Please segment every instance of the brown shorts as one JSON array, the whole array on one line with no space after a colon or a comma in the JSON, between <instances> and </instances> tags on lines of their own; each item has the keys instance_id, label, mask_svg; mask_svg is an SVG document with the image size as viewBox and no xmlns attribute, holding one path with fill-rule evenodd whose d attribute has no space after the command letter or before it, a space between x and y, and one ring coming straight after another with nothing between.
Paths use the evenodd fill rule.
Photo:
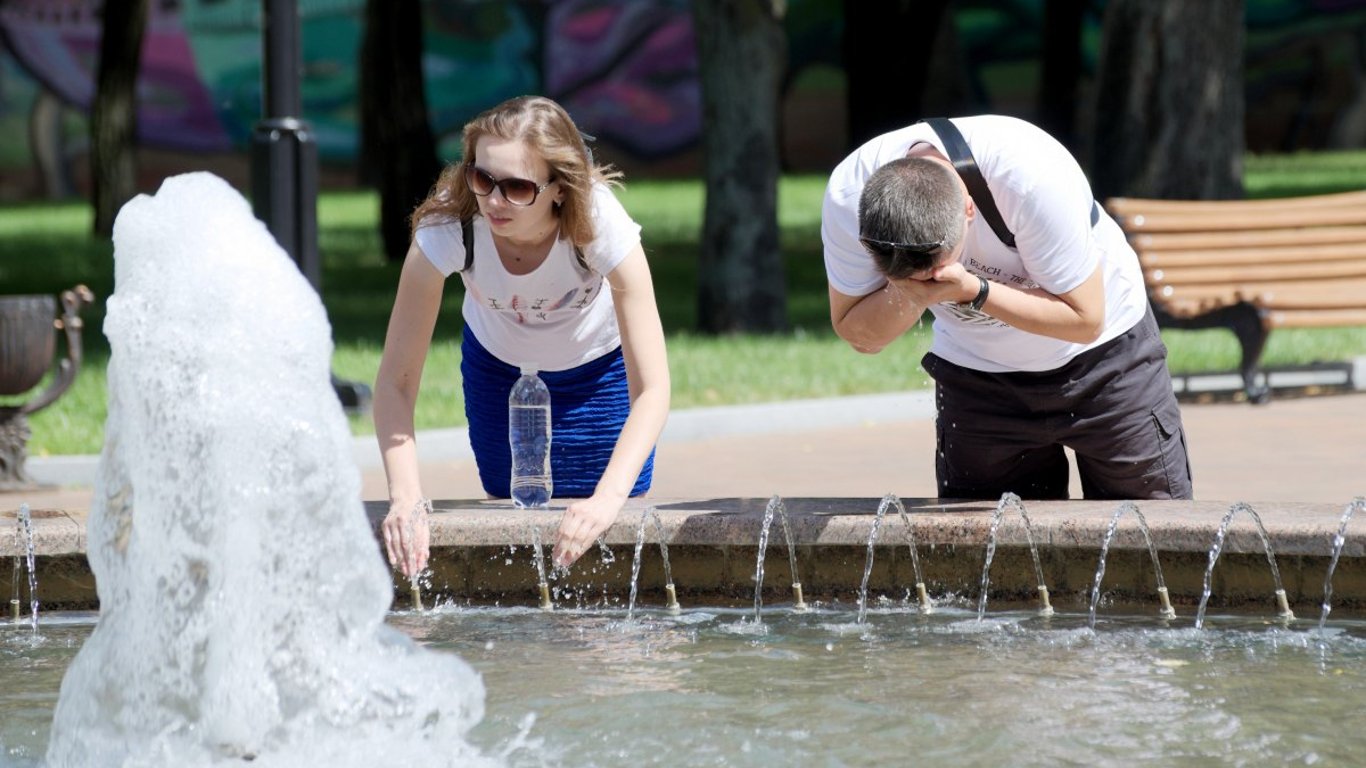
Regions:
<instances>
[{"instance_id":1,"label":"brown shorts","mask_svg":"<svg viewBox=\"0 0 1366 768\"><path fill-rule=\"evenodd\" d=\"M1166 364L1166 349L1151 312L1127 332L1051 371L988 373L957 366L929 353L921 363L936 383L938 449L936 469L940 498L997 499L1007 491L1031 499L1067 499L1069 467L1064 447L1074 450L1084 496L1089 499L1192 499L1191 475L1180 413Z\"/></svg>"}]
</instances>

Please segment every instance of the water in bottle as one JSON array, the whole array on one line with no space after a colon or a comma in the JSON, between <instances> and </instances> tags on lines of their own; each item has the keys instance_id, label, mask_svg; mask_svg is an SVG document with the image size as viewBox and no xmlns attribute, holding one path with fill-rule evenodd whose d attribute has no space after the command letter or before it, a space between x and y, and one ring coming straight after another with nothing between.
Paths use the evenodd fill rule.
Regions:
<instances>
[{"instance_id":1,"label":"water in bottle","mask_svg":"<svg viewBox=\"0 0 1366 768\"><path fill-rule=\"evenodd\" d=\"M521 375L512 388L509 398L509 436L512 460L511 475L511 497L517 508L546 508L552 495L552 481L550 463L551 428L550 397L547 387L538 375L537 365L525 364L521 366Z\"/></svg>"}]
</instances>

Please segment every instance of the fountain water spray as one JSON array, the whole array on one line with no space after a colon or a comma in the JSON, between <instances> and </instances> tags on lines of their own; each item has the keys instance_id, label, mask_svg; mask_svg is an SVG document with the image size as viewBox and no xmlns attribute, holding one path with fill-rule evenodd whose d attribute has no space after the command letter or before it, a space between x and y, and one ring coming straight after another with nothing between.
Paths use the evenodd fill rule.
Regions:
<instances>
[{"instance_id":1,"label":"fountain water spray","mask_svg":"<svg viewBox=\"0 0 1366 768\"><path fill-rule=\"evenodd\" d=\"M802 585L798 574L796 554L788 516L784 502L776 493L770 500L770 506L776 506L776 512L783 530L789 561L794 599L793 611L804 612L809 609L804 601Z\"/></svg>"},{"instance_id":2,"label":"fountain water spray","mask_svg":"<svg viewBox=\"0 0 1366 768\"><path fill-rule=\"evenodd\" d=\"M167 765L195 768L249 760L256 766L476 765L489 763L465 738L483 714L483 686L477 673L458 656L427 650L385 623L394 585L364 510L349 426L331 382L332 332L316 292L234 189L209 173L168 178L155 196L140 195L122 208L114 227L115 286L103 328L110 345L106 435L88 523L88 557L99 591L99 622L66 672L52 722L48 766Z\"/></svg>"},{"instance_id":3,"label":"fountain water spray","mask_svg":"<svg viewBox=\"0 0 1366 768\"><path fill-rule=\"evenodd\" d=\"M1318 626L1320 636L1323 633L1328 616L1331 610L1332 581L1346 538L1346 528L1356 512L1366 509L1366 497L1357 497L1345 507L1337 532L1333 540L1333 553L1325 576L1324 587L1324 594L1321 607L1321 614Z\"/></svg>"},{"instance_id":4,"label":"fountain water spray","mask_svg":"<svg viewBox=\"0 0 1366 768\"><path fill-rule=\"evenodd\" d=\"M755 615L756 621L760 620L764 571L764 563L771 525L776 516L780 519L786 542L794 596L793 611L802 612L808 610L803 598L802 587L798 576L796 558L792 537L784 502L779 495L775 494L769 499L762 521L758 548L755 579Z\"/></svg>"},{"instance_id":5,"label":"fountain water spray","mask_svg":"<svg viewBox=\"0 0 1366 768\"><path fill-rule=\"evenodd\" d=\"M912 562L916 594L920 613L928 614L933 612L933 605L928 596L921 569L913 527L908 514L901 500L895 494L888 494L882 501L883 506L890 505L894 506L904 524L905 536Z\"/></svg>"},{"instance_id":6,"label":"fountain water spray","mask_svg":"<svg viewBox=\"0 0 1366 768\"><path fill-rule=\"evenodd\" d=\"M530 531L533 544L532 552L534 565L537 573L540 608L544 611L549 611L553 609L553 605L547 579L540 529L533 523L528 526Z\"/></svg>"},{"instance_id":7,"label":"fountain water spray","mask_svg":"<svg viewBox=\"0 0 1366 768\"><path fill-rule=\"evenodd\" d=\"M16 523L14 537L16 553L14 557L12 576L12 598L10 602L11 616L13 623L18 624L22 615L21 590L22 568L18 552L22 551L21 544L21 525L16 517ZM27 505L23 505L20 509L27 509Z\"/></svg>"},{"instance_id":8,"label":"fountain water spray","mask_svg":"<svg viewBox=\"0 0 1366 768\"><path fill-rule=\"evenodd\" d=\"M1137 520L1153 564L1156 576L1157 592L1160 603L1159 616L1169 620L1175 617L1175 612L1171 605L1154 542L1145 518L1135 503L1131 501L1125 501L1117 508L1104 535L1092 592L1089 615L1089 626L1094 628L1102 580L1105 572L1107 553L1121 517L1127 512L1132 514Z\"/></svg>"},{"instance_id":9,"label":"fountain water spray","mask_svg":"<svg viewBox=\"0 0 1366 768\"><path fill-rule=\"evenodd\" d=\"M35 568L35 552L30 509L27 503L20 505L16 518L15 536L16 552L13 573L13 596L11 600L11 616L14 623L20 623L22 615L21 588L21 559L19 553L23 553L23 562L26 567L30 606L30 622L32 631L36 633L38 629L39 602L37 595L37 580Z\"/></svg>"},{"instance_id":10,"label":"fountain water spray","mask_svg":"<svg viewBox=\"0 0 1366 768\"><path fill-rule=\"evenodd\" d=\"M762 520L757 550L756 568L755 572L754 617L756 623L762 622L762 592L764 577L764 563L765 559L770 527L775 514L777 496L775 495L770 501L766 508Z\"/></svg>"},{"instance_id":11,"label":"fountain water spray","mask_svg":"<svg viewBox=\"0 0 1366 768\"><path fill-rule=\"evenodd\" d=\"M413 512L409 519L409 530L408 541L416 541L416 531L429 529L429 516L432 511L432 505L430 499L422 498L415 505ZM410 598L413 609L417 611L425 610L422 601L420 578L422 573L414 573L410 578Z\"/></svg>"},{"instance_id":12,"label":"fountain water spray","mask_svg":"<svg viewBox=\"0 0 1366 768\"><path fill-rule=\"evenodd\" d=\"M653 521L657 538L659 542L665 575L666 609L673 615L681 612L676 596L675 586L672 579L667 547L662 523L655 507L647 507L642 512L635 543L631 574L627 616L627 621L631 620L637 595L640 570L647 523Z\"/></svg>"},{"instance_id":13,"label":"fountain water spray","mask_svg":"<svg viewBox=\"0 0 1366 768\"><path fill-rule=\"evenodd\" d=\"M885 498L878 508L868 537L865 564L858 594L858 609L856 623L861 624L865 622L868 588L874 557L874 547L887 510L889 506Z\"/></svg>"},{"instance_id":14,"label":"fountain water spray","mask_svg":"<svg viewBox=\"0 0 1366 768\"><path fill-rule=\"evenodd\" d=\"M648 507L646 512L654 522L656 534L660 549L665 578L666 604L666 610L670 613L676 615L680 613L681 609L677 599L676 590L672 576L667 543L663 523L659 516L657 509L653 507Z\"/></svg>"},{"instance_id":15,"label":"fountain water spray","mask_svg":"<svg viewBox=\"0 0 1366 768\"><path fill-rule=\"evenodd\" d=\"M30 610L30 622L32 631L36 633L38 629L39 602L37 594L37 581L35 565L35 548L31 520L31 514L28 504L22 504L17 514L17 524L22 531L24 543L24 553L29 594Z\"/></svg>"},{"instance_id":16,"label":"fountain water spray","mask_svg":"<svg viewBox=\"0 0 1366 768\"><path fill-rule=\"evenodd\" d=\"M1211 594L1211 582L1213 569L1222 551L1232 518L1239 512L1244 512L1254 520L1257 533L1268 561L1273 578L1275 589L1274 594L1278 609L1277 617L1287 622L1296 618L1289 607L1270 540L1260 517L1250 505L1244 502L1237 502L1230 507L1223 517L1210 550L1208 564L1204 577L1202 595L1195 622L1196 629L1202 628L1206 607Z\"/></svg>"},{"instance_id":17,"label":"fountain water spray","mask_svg":"<svg viewBox=\"0 0 1366 768\"><path fill-rule=\"evenodd\" d=\"M1018 512L1023 522L1027 542L1031 555L1036 577L1037 587L1041 602L1040 615L1049 616L1054 614L1036 546L1033 540L1032 527L1026 510L1019 496L1011 492L1005 492L999 501L991 520L986 554L982 575L977 619L981 621L984 617L988 594L990 566L994 557L998 529L1006 510L1013 508Z\"/></svg>"}]
</instances>

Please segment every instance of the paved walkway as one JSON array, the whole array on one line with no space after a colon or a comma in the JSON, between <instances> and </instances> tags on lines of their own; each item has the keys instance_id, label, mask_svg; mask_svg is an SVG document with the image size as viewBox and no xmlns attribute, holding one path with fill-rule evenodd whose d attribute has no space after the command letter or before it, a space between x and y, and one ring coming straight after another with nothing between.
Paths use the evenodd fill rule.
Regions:
<instances>
[{"instance_id":1,"label":"paved walkway","mask_svg":"<svg viewBox=\"0 0 1366 768\"><path fill-rule=\"evenodd\" d=\"M673 414L657 452L653 497L660 498L873 497L892 492L904 498L935 497L933 407L927 392L682 411ZM1366 493L1366 392L1280 399L1261 407L1238 403L1183 404L1197 499L1208 501L1284 501L1346 503ZM419 435L424 489L433 499L475 499L483 496L464 430L443 430ZM30 459L29 471L42 482L62 484L39 491L0 493L0 512L26 502L33 508L87 509L97 463L95 456ZM384 478L373 438L358 438L354 450L366 500L386 499ZM1081 497L1074 480L1073 496Z\"/></svg>"}]
</instances>

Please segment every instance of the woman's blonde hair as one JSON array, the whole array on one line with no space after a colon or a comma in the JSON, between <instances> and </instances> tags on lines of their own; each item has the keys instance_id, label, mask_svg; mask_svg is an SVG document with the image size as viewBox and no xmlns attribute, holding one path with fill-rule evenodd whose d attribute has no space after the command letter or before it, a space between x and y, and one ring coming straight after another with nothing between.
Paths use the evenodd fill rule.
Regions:
<instances>
[{"instance_id":1,"label":"woman's blonde hair","mask_svg":"<svg viewBox=\"0 0 1366 768\"><path fill-rule=\"evenodd\" d=\"M522 141L548 164L551 178L561 185L564 195L554 212L560 219L561 234L579 249L592 241L595 235L590 212L591 192L594 182L616 184L622 174L609 166L595 164L583 136L567 112L553 100L538 96L521 96L506 101L478 115L463 127L462 162L449 164L441 174L428 197L415 209L410 220L413 231L420 225L465 220L479 212L476 197L465 182L464 167L474 161L476 142L487 135L504 141Z\"/></svg>"}]
</instances>

